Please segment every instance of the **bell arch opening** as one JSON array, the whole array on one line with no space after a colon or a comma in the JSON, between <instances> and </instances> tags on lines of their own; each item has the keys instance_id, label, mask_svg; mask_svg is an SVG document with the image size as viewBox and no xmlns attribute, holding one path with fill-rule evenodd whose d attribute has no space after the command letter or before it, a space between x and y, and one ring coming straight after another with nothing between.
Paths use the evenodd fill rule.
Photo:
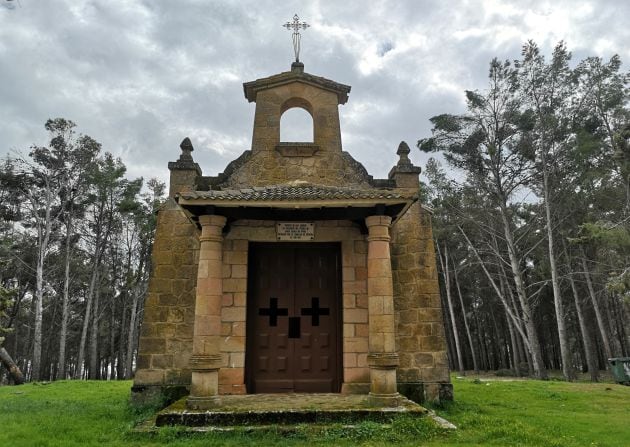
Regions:
<instances>
[{"instance_id":1,"label":"bell arch opening","mask_svg":"<svg viewBox=\"0 0 630 447\"><path fill-rule=\"evenodd\" d=\"M284 103L281 108L280 131L280 142L295 142L314 143L314 121L312 115L312 105L307 101L300 98L292 98Z\"/></svg>"}]
</instances>

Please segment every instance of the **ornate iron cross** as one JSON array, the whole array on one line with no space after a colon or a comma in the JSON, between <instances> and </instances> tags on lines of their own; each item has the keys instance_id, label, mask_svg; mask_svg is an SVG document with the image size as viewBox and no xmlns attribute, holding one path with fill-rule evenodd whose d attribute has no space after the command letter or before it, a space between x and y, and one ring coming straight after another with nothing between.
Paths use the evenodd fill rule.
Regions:
<instances>
[{"instance_id":1,"label":"ornate iron cross","mask_svg":"<svg viewBox=\"0 0 630 447\"><path fill-rule=\"evenodd\" d=\"M283 26L289 30L293 31L292 37L295 56L296 62L299 62L300 45L301 37L299 30L301 29L305 30L307 28L311 26L305 22L300 22L297 14L295 14L292 22L286 22Z\"/></svg>"}]
</instances>

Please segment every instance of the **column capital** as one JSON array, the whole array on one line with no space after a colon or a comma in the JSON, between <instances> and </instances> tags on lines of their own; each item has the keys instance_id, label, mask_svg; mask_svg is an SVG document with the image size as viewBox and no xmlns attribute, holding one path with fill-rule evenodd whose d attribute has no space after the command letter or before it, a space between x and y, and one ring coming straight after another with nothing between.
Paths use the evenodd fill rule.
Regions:
<instances>
[{"instance_id":1,"label":"column capital","mask_svg":"<svg viewBox=\"0 0 630 447\"><path fill-rule=\"evenodd\" d=\"M374 226L385 226L389 227L391 225L392 219L390 216L382 215L373 215L365 218L365 222L367 227L370 228Z\"/></svg>"},{"instance_id":2,"label":"column capital","mask_svg":"<svg viewBox=\"0 0 630 447\"><path fill-rule=\"evenodd\" d=\"M199 218L199 223L202 227L211 226L216 226L222 228L225 226L227 219L225 216L217 215L200 215Z\"/></svg>"},{"instance_id":3,"label":"column capital","mask_svg":"<svg viewBox=\"0 0 630 447\"><path fill-rule=\"evenodd\" d=\"M390 216L380 215L373 215L365 218L365 222L369 232L368 237L368 241L385 241L390 242L390 237L389 230L391 223L392 219Z\"/></svg>"}]
</instances>

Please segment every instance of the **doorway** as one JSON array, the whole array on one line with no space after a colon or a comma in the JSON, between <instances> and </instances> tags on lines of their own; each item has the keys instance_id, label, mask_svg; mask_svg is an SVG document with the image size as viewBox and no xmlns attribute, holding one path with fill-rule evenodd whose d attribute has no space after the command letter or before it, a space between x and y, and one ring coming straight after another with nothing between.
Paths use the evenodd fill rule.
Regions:
<instances>
[{"instance_id":1,"label":"doorway","mask_svg":"<svg viewBox=\"0 0 630 447\"><path fill-rule=\"evenodd\" d=\"M249 275L246 350L246 385L249 393L281 393L302 392L323 393L340 391L342 366L341 331L341 255L340 244L330 243L251 243L249 253Z\"/></svg>"}]
</instances>

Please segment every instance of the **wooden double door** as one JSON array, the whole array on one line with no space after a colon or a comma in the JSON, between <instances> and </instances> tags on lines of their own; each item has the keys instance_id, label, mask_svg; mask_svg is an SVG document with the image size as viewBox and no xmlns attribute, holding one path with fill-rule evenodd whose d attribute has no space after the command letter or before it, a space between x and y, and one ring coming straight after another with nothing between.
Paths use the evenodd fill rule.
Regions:
<instances>
[{"instance_id":1,"label":"wooden double door","mask_svg":"<svg viewBox=\"0 0 630 447\"><path fill-rule=\"evenodd\" d=\"M341 273L340 244L306 243L251 243L249 251L249 276L246 351L246 380L248 393L339 392L341 384L341 302L340 295Z\"/></svg>"}]
</instances>

